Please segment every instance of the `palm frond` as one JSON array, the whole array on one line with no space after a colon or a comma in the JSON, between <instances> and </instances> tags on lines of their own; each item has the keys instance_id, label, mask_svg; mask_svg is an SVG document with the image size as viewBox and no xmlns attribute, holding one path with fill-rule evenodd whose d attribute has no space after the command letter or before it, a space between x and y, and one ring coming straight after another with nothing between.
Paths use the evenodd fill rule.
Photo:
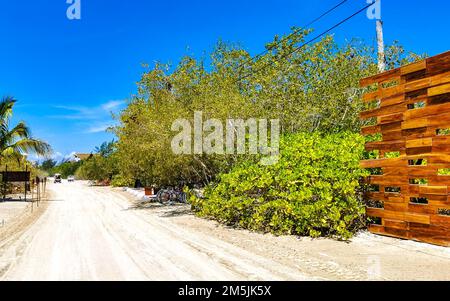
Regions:
<instances>
[{"instance_id":1,"label":"palm frond","mask_svg":"<svg viewBox=\"0 0 450 301\"><path fill-rule=\"evenodd\" d=\"M8 130L0 132L0 149L9 145L20 139L27 139L31 138L31 131L27 125L23 122L21 122L15 126L12 130Z\"/></svg>"},{"instance_id":2,"label":"palm frond","mask_svg":"<svg viewBox=\"0 0 450 301\"><path fill-rule=\"evenodd\" d=\"M13 108L16 102L16 100L12 97L3 97L0 102L0 158L13 158L18 159L23 158L25 154L32 153L41 156L51 155L52 151L50 145L43 141L32 138L30 128L23 122L18 123L15 127L10 130L9 127L9 122L13 112Z\"/></svg>"},{"instance_id":3,"label":"palm frond","mask_svg":"<svg viewBox=\"0 0 450 301\"><path fill-rule=\"evenodd\" d=\"M0 102L0 120L3 124L4 121L8 121L11 116L13 111L12 111L14 106L17 101L16 99L10 96L6 96L2 98Z\"/></svg>"},{"instance_id":4,"label":"palm frond","mask_svg":"<svg viewBox=\"0 0 450 301\"><path fill-rule=\"evenodd\" d=\"M51 154L52 150L49 144L40 140L34 139L26 138L18 141L13 144L6 147L4 149L2 152L2 156L7 157L11 156L14 153L18 153L23 154L27 153L32 153L36 154L40 156L45 156Z\"/></svg>"}]
</instances>

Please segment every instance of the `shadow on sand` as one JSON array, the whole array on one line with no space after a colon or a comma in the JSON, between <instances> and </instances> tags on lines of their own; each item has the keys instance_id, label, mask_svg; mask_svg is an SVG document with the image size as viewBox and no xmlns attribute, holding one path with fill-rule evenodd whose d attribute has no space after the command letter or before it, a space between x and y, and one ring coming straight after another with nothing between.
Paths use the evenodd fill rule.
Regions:
<instances>
[{"instance_id":1,"label":"shadow on sand","mask_svg":"<svg viewBox=\"0 0 450 301\"><path fill-rule=\"evenodd\" d=\"M178 217L182 216L193 215L192 211L190 209L189 205L180 204L168 205L163 205L159 203L153 203L137 203L124 210L126 211L137 210L141 210L150 211L155 213L159 213L159 216L165 218Z\"/></svg>"}]
</instances>

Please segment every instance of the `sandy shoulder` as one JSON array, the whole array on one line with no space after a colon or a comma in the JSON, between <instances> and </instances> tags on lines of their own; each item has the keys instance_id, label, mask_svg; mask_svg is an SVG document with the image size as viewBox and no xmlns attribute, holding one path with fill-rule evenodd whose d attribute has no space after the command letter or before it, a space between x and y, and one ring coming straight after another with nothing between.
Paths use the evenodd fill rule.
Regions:
<instances>
[{"instance_id":1,"label":"sandy shoulder","mask_svg":"<svg viewBox=\"0 0 450 301\"><path fill-rule=\"evenodd\" d=\"M297 269L304 274L325 279L336 280L450 280L450 248L439 247L426 244L373 235L367 232L362 232L349 242L342 242L330 239L313 239L290 236L276 237L269 234L261 234L243 230L231 229L221 225L214 221L206 220L195 217L190 211L188 206L181 206L169 207L152 204L143 205L132 196L120 189L108 188L127 199L134 208L145 213L149 219L157 217L166 220L168 224L173 224L199 236L214 237L254 254Z\"/></svg>"},{"instance_id":2,"label":"sandy shoulder","mask_svg":"<svg viewBox=\"0 0 450 301\"><path fill-rule=\"evenodd\" d=\"M37 202L33 204L24 202L6 202L0 203L0 278L9 268L11 264L9 260L9 254L13 249L15 256L18 255L24 250L21 248L16 248L15 244L25 231L29 229L44 213L49 206L49 202L43 200L38 206Z\"/></svg>"}]
</instances>

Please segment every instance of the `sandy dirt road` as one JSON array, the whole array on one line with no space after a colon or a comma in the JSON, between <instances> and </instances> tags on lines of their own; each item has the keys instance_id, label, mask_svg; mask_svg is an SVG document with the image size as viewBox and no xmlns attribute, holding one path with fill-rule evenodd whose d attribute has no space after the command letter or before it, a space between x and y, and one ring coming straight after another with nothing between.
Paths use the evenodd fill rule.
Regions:
<instances>
[{"instance_id":1,"label":"sandy dirt road","mask_svg":"<svg viewBox=\"0 0 450 301\"><path fill-rule=\"evenodd\" d=\"M0 245L0 279L5 280L381 280L450 280L450 253L448 249L364 234L359 235L350 244L326 239L322 240L299 239L294 237L277 237L221 227L214 222L195 218L186 207L137 206L126 193L108 188L91 188L82 183L64 183L60 185L50 185L52 197L44 213L35 221L14 238L9 238L8 244Z\"/></svg>"}]
</instances>

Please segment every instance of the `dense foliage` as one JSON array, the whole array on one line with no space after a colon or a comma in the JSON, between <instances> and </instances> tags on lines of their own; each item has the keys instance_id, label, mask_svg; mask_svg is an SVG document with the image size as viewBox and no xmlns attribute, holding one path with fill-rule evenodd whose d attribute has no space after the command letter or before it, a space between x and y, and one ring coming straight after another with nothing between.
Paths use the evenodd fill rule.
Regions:
<instances>
[{"instance_id":1,"label":"dense foliage","mask_svg":"<svg viewBox=\"0 0 450 301\"><path fill-rule=\"evenodd\" d=\"M44 156L51 153L51 147L47 143L32 136L30 128L22 121L11 127L11 121L14 111L14 107L17 101L11 97L5 97L0 100L0 171L24 171L26 170L31 172L31 178L38 176L44 176L38 168L27 159L28 155L33 154L40 156ZM14 185L10 183L2 183L0 190L2 195L12 192L13 186L16 192L23 191L23 185Z\"/></svg>"},{"instance_id":2,"label":"dense foliage","mask_svg":"<svg viewBox=\"0 0 450 301\"><path fill-rule=\"evenodd\" d=\"M117 164L116 142L114 141L104 143L100 146L96 147L91 157L85 160L76 160L73 158L66 158L59 163L53 159L46 159L38 166L41 170L46 172L48 175L52 176L56 174L61 174L63 178L75 175L78 179L85 180L89 180L101 182L110 183L114 176L118 175Z\"/></svg>"},{"instance_id":3,"label":"dense foliage","mask_svg":"<svg viewBox=\"0 0 450 301\"><path fill-rule=\"evenodd\" d=\"M192 198L193 209L201 216L213 218L229 225L278 234L291 234L348 238L364 223L364 211L358 192L360 177L365 173L358 168L361 156L376 156L376 153L363 153L364 138L357 134L362 126L370 124L370 120L364 123L358 115L365 108L360 96L366 91L358 87L360 79L377 73L377 57L372 48L355 41L342 46L337 44L331 35L316 43L296 49L307 40L311 30L294 29L296 33L281 39L277 37L266 46L267 53L252 59L248 52L234 45L219 43L209 58L199 59L192 56L185 56L176 67L157 63L154 68L146 70L138 84L138 93L130 100L127 108L116 117L119 124L114 130L119 140L109 155L96 155L79 169L79 174L91 179L110 177L115 185L129 185L139 180L146 186L207 186L204 198ZM252 119L279 120L283 139L280 162L271 166L259 165L257 156L205 154L177 155L172 151L171 144L176 132L172 131L174 120L185 119L193 125L195 112L202 112L203 120L214 119L225 125L229 119ZM388 69L418 59L416 55L406 53L397 43L386 48Z\"/></svg>"},{"instance_id":4,"label":"dense foliage","mask_svg":"<svg viewBox=\"0 0 450 301\"><path fill-rule=\"evenodd\" d=\"M82 179L91 180L99 182L110 183L113 179L114 175L118 175L115 147L115 142L113 141L108 143L106 142L101 145L102 146L96 148L94 153L92 157L84 162L76 172L77 178Z\"/></svg>"},{"instance_id":5,"label":"dense foliage","mask_svg":"<svg viewBox=\"0 0 450 301\"><path fill-rule=\"evenodd\" d=\"M139 178L145 185L173 185L181 183L205 185L214 181L218 174L227 172L239 161L252 159L247 156L228 156L206 155L178 156L171 151L171 140L176 134L170 130L174 120L182 118L192 121L195 111L202 111L204 120L214 118L224 122L228 119L240 118L245 119L251 118L280 119L283 134L320 131L326 133L335 133L346 130L357 132L363 124L358 115L364 107L360 99L363 92L359 87L359 79L377 73L376 55L372 49L359 42L353 42L343 46L337 45L331 35L296 52L292 51L308 37L310 30L300 30L281 43L279 36L267 45L268 53L253 60L245 50L235 46L219 43L209 59L198 60L188 55L175 67L158 64L143 74L138 86L139 93L130 102L128 106L118 117L120 124L115 130L119 140L117 157L120 173L119 177L127 183ZM406 55L401 47L395 44L387 48L387 65L391 68L417 58L413 55Z\"/></svg>"},{"instance_id":6,"label":"dense foliage","mask_svg":"<svg viewBox=\"0 0 450 301\"><path fill-rule=\"evenodd\" d=\"M63 161L49 170L48 169L48 173L50 176L54 176L55 174L59 174L64 178L75 175L78 169L82 166L83 162L79 161L77 161L63 160Z\"/></svg>"},{"instance_id":7,"label":"dense foliage","mask_svg":"<svg viewBox=\"0 0 450 301\"><path fill-rule=\"evenodd\" d=\"M192 206L199 216L210 217L231 226L237 226L248 229L279 234L295 234L315 237L322 236L334 236L345 239L351 237L354 232L364 226L364 207L358 192L359 180L366 173L358 167L363 153L363 144L364 138L357 134L344 133L327 135L301 133L289 135L283 139L281 146L281 158L278 164L270 166L246 162L238 165L229 173L221 175L217 184L212 184L206 190L203 197L191 196Z\"/></svg>"}]
</instances>

